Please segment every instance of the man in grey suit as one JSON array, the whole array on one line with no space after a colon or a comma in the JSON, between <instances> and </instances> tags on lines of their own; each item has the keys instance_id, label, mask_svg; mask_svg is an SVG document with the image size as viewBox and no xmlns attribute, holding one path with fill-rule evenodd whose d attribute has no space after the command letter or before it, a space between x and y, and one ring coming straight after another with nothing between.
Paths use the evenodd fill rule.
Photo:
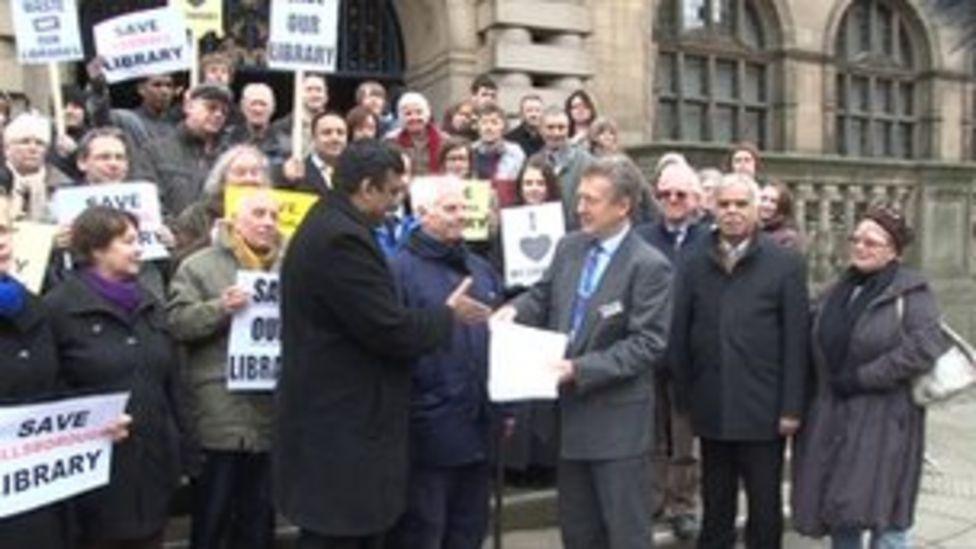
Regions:
<instances>
[{"instance_id":1,"label":"man in grey suit","mask_svg":"<svg viewBox=\"0 0 976 549\"><path fill-rule=\"evenodd\" d=\"M623 155L598 159L583 170L576 209L583 229L561 239L550 268L538 284L495 314L496 320L513 321L567 333L571 337L564 359L553 365L560 377L561 442L558 478L560 527L566 549L645 549L652 546L649 459L653 405L653 365L662 357L668 336L671 308L671 271L668 261L631 230L629 216L638 200L643 178L635 165Z\"/></svg>"}]
</instances>

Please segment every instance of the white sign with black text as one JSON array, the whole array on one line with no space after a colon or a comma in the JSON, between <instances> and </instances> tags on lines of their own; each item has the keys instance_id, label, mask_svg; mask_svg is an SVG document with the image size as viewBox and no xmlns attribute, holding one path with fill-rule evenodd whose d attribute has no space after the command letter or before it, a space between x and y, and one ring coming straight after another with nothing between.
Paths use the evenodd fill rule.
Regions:
<instances>
[{"instance_id":1,"label":"white sign with black text","mask_svg":"<svg viewBox=\"0 0 976 549\"><path fill-rule=\"evenodd\" d=\"M249 292L249 304L233 317L229 339L226 375L228 391L269 391L275 389L281 366L280 327L280 283L278 274L259 271L238 271L236 285Z\"/></svg>"},{"instance_id":2,"label":"white sign with black text","mask_svg":"<svg viewBox=\"0 0 976 549\"><path fill-rule=\"evenodd\" d=\"M23 64L39 64L81 60L84 56L78 21L78 11L74 0L11 0L13 29L16 34L16 43L19 62Z\"/></svg>"},{"instance_id":3,"label":"white sign with black text","mask_svg":"<svg viewBox=\"0 0 976 549\"><path fill-rule=\"evenodd\" d=\"M505 208L501 210L501 225L505 270L505 282L508 287L532 285L541 278L551 262L556 245L565 233L565 225L562 205L558 201L540 205Z\"/></svg>"},{"instance_id":4,"label":"white sign with black text","mask_svg":"<svg viewBox=\"0 0 976 549\"><path fill-rule=\"evenodd\" d=\"M59 188L54 195L54 209L57 221L62 225L70 224L78 215L91 206L106 206L130 212L139 219L139 243L142 248L142 260L153 260L169 257L168 251L159 238L159 233L163 226L157 187L153 183L141 182L135 183L101 184Z\"/></svg>"},{"instance_id":5,"label":"white sign with black text","mask_svg":"<svg viewBox=\"0 0 976 549\"><path fill-rule=\"evenodd\" d=\"M271 69L302 71L334 72L336 68L338 39L338 0L277 0L272 3L270 33L267 46L267 55L268 65Z\"/></svg>"},{"instance_id":6,"label":"white sign with black text","mask_svg":"<svg viewBox=\"0 0 976 549\"><path fill-rule=\"evenodd\" d=\"M81 397L44 403L5 407L0 408L0 519L65 499L80 493L109 484L112 442L106 431L124 411L129 396L126 392L106 395Z\"/></svg>"},{"instance_id":7,"label":"white sign with black text","mask_svg":"<svg viewBox=\"0 0 976 549\"><path fill-rule=\"evenodd\" d=\"M131 13L110 19L95 25L93 33L97 53L103 60L103 68L107 81L111 83L147 76L189 70L191 61L185 21L180 10L171 6Z\"/></svg>"}]
</instances>

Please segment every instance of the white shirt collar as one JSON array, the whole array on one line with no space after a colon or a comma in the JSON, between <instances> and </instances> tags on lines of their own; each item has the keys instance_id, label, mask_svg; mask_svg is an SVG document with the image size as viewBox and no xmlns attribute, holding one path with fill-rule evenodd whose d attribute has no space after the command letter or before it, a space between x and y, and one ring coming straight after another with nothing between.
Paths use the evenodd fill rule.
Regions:
<instances>
[{"instance_id":1,"label":"white shirt collar","mask_svg":"<svg viewBox=\"0 0 976 549\"><path fill-rule=\"evenodd\" d=\"M624 239L627 235L631 227L629 220L623 226L617 233L606 238L600 239L600 245L603 251L609 255L613 255L622 243Z\"/></svg>"}]
</instances>

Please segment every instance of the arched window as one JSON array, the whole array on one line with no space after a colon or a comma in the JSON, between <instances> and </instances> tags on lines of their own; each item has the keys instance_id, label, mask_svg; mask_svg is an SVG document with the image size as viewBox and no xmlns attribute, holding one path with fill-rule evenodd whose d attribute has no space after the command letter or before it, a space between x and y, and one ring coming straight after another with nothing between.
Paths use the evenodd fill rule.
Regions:
<instances>
[{"instance_id":1,"label":"arched window","mask_svg":"<svg viewBox=\"0 0 976 549\"><path fill-rule=\"evenodd\" d=\"M919 41L899 2L888 0L854 0L844 15L835 38L836 86L836 151L842 155L911 158L920 156L920 94L919 75L922 58Z\"/></svg>"},{"instance_id":2,"label":"arched window","mask_svg":"<svg viewBox=\"0 0 976 549\"><path fill-rule=\"evenodd\" d=\"M754 0L664 0L658 13L655 37L658 47L655 83L656 102L655 138L663 140L725 142L749 140L765 147L770 147L773 136L772 104L775 91L771 50L778 41L778 26L774 18Z\"/></svg>"}]
</instances>

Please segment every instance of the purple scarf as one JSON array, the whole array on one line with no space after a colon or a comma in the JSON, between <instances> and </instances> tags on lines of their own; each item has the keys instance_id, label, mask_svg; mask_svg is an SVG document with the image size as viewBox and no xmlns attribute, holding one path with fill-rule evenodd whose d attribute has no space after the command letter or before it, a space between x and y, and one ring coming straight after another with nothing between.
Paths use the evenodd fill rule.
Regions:
<instances>
[{"instance_id":1,"label":"purple scarf","mask_svg":"<svg viewBox=\"0 0 976 549\"><path fill-rule=\"evenodd\" d=\"M127 314L132 314L142 301L142 291L136 279L129 281L117 281L109 280L101 276L92 269L86 269L81 272L81 278L95 293Z\"/></svg>"}]
</instances>

